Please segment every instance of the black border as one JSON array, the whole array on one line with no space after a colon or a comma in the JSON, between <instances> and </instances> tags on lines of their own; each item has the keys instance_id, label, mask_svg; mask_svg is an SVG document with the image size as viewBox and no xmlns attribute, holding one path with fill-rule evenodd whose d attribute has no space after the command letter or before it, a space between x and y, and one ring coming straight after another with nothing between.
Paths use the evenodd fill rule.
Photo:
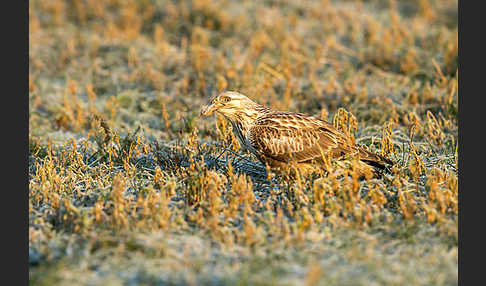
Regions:
<instances>
[{"instance_id":1,"label":"black border","mask_svg":"<svg viewBox=\"0 0 486 286\"><path fill-rule=\"evenodd\" d=\"M2 259L5 264L2 271L4 284L29 285L28 250L29 233L28 218L28 158L29 110L28 106L29 40L29 1L13 1L5 5L0 18L3 35L2 52L3 56L2 67L4 74L2 82L2 120L4 128L2 146L4 165L9 167L4 171L2 197L2 240L3 251Z\"/></svg>"},{"instance_id":2,"label":"black border","mask_svg":"<svg viewBox=\"0 0 486 286\"><path fill-rule=\"evenodd\" d=\"M479 255L477 263L472 257L484 253L484 241L480 232L484 227L482 220L485 201L480 197L485 191L484 183L479 180L484 176L485 167L475 163L484 164L484 160L480 156L486 143L482 137L484 130L484 111L485 105L480 102L484 97L484 86L480 84L486 82L483 62L486 46L483 42L484 36L484 25L481 20L484 16L484 8L470 4L481 2L458 0L458 32L459 48L458 55L459 61L458 65L459 75L459 93L458 102L459 106L458 159L459 194L458 239L459 285L473 285L482 280L479 276L483 270L484 266Z\"/></svg>"}]
</instances>

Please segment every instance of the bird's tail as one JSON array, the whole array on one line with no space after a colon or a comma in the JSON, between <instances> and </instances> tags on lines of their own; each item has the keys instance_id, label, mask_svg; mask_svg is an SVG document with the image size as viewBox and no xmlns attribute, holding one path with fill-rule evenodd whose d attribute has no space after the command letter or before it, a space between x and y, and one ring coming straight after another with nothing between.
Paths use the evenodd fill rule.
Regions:
<instances>
[{"instance_id":1,"label":"bird's tail","mask_svg":"<svg viewBox=\"0 0 486 286\"><path fill-rule=\"evenodd\" d=\"M381 170L386 170L390 171L390 167L394 164L394 162L382 156L367 150L361 147L358 147L359 152L360 160L368 164Z\"/></svg>"}]
</instances>

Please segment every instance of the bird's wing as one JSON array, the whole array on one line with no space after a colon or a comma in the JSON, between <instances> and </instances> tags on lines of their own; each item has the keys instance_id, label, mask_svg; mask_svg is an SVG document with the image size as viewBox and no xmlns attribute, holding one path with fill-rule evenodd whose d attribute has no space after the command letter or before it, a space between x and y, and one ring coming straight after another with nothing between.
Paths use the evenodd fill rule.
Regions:
<instances>
[{"instance_id":1,"label":"bird's wing","mask_svg":"<svg viewBox=\"0 0 486 286\"><path fill-rule=\"evenodd\" d=\"M337 157L357 151L348 142L345 135L326 122L317 118L303 114L286 112L276 112L267 115L257 120L249 130L249 140L252 146L261 157L269 157L277 161L286 162L293 160L300 163L316 160L321 162L323 154L333 157Z\"/></svg>"}]
</instances>

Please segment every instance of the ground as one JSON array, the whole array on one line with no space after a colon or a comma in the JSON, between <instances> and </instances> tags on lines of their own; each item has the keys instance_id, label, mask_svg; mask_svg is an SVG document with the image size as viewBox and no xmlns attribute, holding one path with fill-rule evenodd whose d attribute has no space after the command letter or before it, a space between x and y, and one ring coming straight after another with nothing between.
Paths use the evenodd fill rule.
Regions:
<instances>
[{"instance_id":1,"label":"ground","mask_svg":"<svg viewBox=\"0 0 486 286\"><path fill-rule=\"evenodd\" d=\"M442 285L458 284L458 195L457 154L458 122L458 47L457 0L386 1L382 0L316 1L117 1L31 1L29 7L29 274L31 285ZM240 149L228 123L222 117L200 118L199 109L210 97L223 90L238 90L258 102L277 109L303 112L321 117L355 138L357 143L396 162L392 170L380 178L358 179L353 158L331 162L322 173L288 178L266 169L254 156Z\"/></svg>"}]
</instances>

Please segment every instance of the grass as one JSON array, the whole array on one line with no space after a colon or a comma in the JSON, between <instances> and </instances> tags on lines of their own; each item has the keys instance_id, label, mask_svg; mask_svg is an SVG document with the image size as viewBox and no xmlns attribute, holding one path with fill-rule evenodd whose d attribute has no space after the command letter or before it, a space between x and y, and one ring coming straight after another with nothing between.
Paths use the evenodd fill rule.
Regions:
<instances>
[{"instance_id":1,"label":"grass","mask_svg":"<svg viewBox=\"0 0 486 286\"><path fill-rule=\"evenodd\" d=\"M29 9L29 276L32 285L303 285L456 285L458 281L458 198L457 141L458 135L457 0L379 1L264 1L258 5L253 1L31 1ZM237 90L272 108L304 112L322 117L355 137L356 142L397 162L391 174L379 179L357 180L353 161L331 162L328 174L287 179L269 172L251 155L241 151L228 123L221 118L201 119L197 113L210 96L224 89Z\"/></svg>"}]
</instances>

